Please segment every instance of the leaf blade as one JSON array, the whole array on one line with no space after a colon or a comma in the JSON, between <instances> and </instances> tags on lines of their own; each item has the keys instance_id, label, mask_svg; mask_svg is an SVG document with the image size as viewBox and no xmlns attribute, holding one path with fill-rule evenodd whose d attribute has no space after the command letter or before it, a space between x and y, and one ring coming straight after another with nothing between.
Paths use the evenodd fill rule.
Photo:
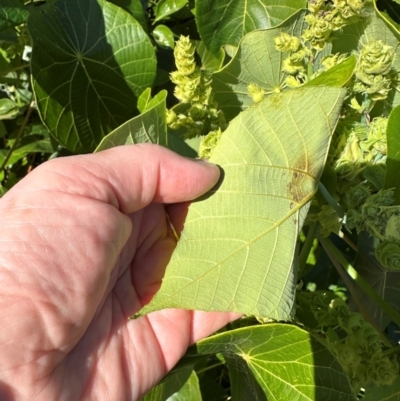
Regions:
<instances>
[{"instance_id":1,"label":"leaf blade","mask_svg":"<svg viewBox=\"0 0 400 401\"><path fill-rule=\"evenodd\" d=\"M292 267L298 231L305 217L308 207L304 207L317 190L317 182L322 172L332 131L336 123L345 91L337 88L310 88L278 94L243 112L232 122L215 149L210 161L221 166L225 176L218 189L212 191L209 198L191 205L181 238L169 264L161 289L150 304L142 310L141 314L164 308L174 307L205 310L234 311L281 320L289 319L292 310L295 286L295 274ZM304 104L313 105L306 113L302 109ZM278 141L276 145L272 145L272 140Z\"/></svg>"}]
</instances>

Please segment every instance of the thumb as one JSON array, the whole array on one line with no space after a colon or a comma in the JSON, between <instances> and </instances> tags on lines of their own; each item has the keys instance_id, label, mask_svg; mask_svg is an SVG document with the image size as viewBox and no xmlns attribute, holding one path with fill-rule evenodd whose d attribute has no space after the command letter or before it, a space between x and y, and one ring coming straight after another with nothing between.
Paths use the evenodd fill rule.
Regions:
<instances>
[{"instance_id":1,"label":"thumb","mask_svg":"<svg viewBox=\"0 0 400 401\"><path fill-rule=\"evenodd\" d=\"M28 185L31 191L35 187L41 190L50 190L83 196L108 203L116 207L124 213L131 213L141 209L152 202L167 203L176 203L193 200L206 192L215 185L219 177L219 170L215 165L182 157L167 149L157 145L146 144L117 147L94 154L82 155L55 159L43 164L36 169L10 191L1 200L5 201L15 191L22 190Z\"/></svg>"}]
</instances>

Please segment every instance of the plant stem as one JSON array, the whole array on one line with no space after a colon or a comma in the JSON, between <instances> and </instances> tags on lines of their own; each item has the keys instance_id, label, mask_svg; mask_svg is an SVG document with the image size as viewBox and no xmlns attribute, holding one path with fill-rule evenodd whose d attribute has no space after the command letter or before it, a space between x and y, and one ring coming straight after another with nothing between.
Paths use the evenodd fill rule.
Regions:
<instances>
[{"instance_id":1,"label":"plant stem","mask_svg":"<svg viewBox=\"0 0 400 401\"><path fill-rule=\"evenodd\" d=\"M2 72L1 74L4 75L8 74L8 73L24 69L29 67L29 64L22 64L24 65L17 66L13 68L11 68Z\"/></svg>"},{"instance_id":2,"label":"plant stem","mask_svg":"<svg viewBox=\"0 0 400 401\"><path fill-rule=\"evenodd\" d=\"M356 270L347 260L343 255L334 245L329 239L325 238L321 238L320 241L326 251L327 249L346 271L348 274L361 288L399 327L400 325L400 316L391 306L387 304L375 290L362 278Z\"/></svg>"},{"instance_id":3,"label":"plant stem","mask_svg":"<svg viewBox=\"0 0 400 401\"><path fill-rule=\"evenodd\" d=\"M338 203L330 194L324 185L319 180L318 185L318 187L321 193L324 197L327 202L332 206L337 213L340 218L343 218L344 216L344 212L341 207Z\"/></svg>"},{"instance_id":4,"label":"plant stem","mask_svg":"<svg viewBox=\"0 0 400 401\"><path fill-rule=\"evenodd\" d=\"M13 152L16 148L18 144L18 143L22 136L31 114L34 108L34 101L31 101L31 102L28 109L24 119L18 132L13 144L9 150L0 168L0 172L4 170L7 165L8 161L10 158Z\"/></svg>"},{"instance_id":5,"label":"plant stem","mask_svg":"<svg viewBox=\"0 0 400 401\"><path fill-rule=\"evenodd\" d=\"M306 264L308 257L313 245L314 240L316 237L317 230L318 226L318 223L314 223L310 225L305 241L299 255L299 272L303 269Z\"/></svg>"},{"instance_id":6,"label":"plant stem","mask_svg":"<svg viewBox=\"0 0 400 401\"><path fill-rule=\"evenodd\" d=\"M338 235L342 239L356 252L358 252L358 248L356 244L342 231L340 231Z\"/></svg>"}]
</instances>

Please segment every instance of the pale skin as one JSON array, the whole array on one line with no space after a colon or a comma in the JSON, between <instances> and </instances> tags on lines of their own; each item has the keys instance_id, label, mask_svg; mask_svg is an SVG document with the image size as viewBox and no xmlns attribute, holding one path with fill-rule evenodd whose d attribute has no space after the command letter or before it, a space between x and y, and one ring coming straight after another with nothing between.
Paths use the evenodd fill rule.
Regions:
<instances>
[{"instance_id":1,"label":"pale skin","mask_svg":"<svg viewBox=\"0 0 400 401\"><path fill-rule=\"evenodd\" d=\"M150 300L158 289L176 242L167 221L166 212L179 233L182 228L188 203L213 187L219 178L219 168L210 164L186 159L155 145L135 145L116 148L95 154L56 159L38 167L0 199L0 400L60 401L81 400L111 401L140 400L176 363L190 345L217 330L239 316L231 313L199 312L173 309L156 312L136 320L127 320Z\"/></svg>"}]
</instances>

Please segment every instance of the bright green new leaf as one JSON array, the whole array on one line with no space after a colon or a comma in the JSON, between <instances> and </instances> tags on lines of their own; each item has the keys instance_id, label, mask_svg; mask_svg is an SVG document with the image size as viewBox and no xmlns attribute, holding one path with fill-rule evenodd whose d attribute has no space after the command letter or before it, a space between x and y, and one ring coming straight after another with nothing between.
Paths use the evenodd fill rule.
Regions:
<instances>
[{"instance_id":1,"label":"bright green new leaf","mask_svg":"<svg viewBox=\"0 0 400 401\"><path fill-rule=\"evenodd\" d=\"M143 143L153 143L162 145L166 145L167 141L166 136L166 122L165 118L166 114L166 100L167 92L164 90L151 99L152 107L147 106L144 112L138 116L128 121L113 131L103 139L95 151L96 152L117 146L130 144Z\"/></svg>"},{"instance_id":2,"label":"bright green new leaf","mask_svg":"<svg viewBox=\"0 0 400 401\"><path fill-rule=\"evenodd\" d=\"M355 56L351 56L339 64L329 69L308 82L303 86L331 86L342 87L348 83L352 76L357 60Z\"/></svg>"},{"instance_id":3,"label":"bright green new leaf","mask_svg":"<svg viewBox=\"0 0 400 401\"><path fill-rule=\"evenodd\" d=\"M387 152L386 171L385 188L395 188L395 195L396 203L400 205L400 177L399 173L400 169L400 133L399 129L400 125L400 105L392 110L389 116L386 134L387 138Z\"/></svg>"},{"instance_id":4,"label":"bright green new leaf","mask_svg":"<svg viewBox=\"0 0 400 401\"><path fill-rule=\"evenodd\" d=\"M208 354L223 353L227 361L234 360L239 357L246 362L258 383L266 393L268 400L281 401L295 400L300 401L355 401L356 397L354 395L348 378L340 365L326 347L312 337L310 333L296 326L281 324L269 324L258 326L248 327L216 335L199 342L196 346L199 353Z\"/></svg>"},{"instance_id":5,"label":"bright green new leaf","mask_svg":"<svg viewBox=\"0 0 400 401\"><path fill-rule=\"evenodd\" d=\"M141 25L143 29L147 32L148 28L148 23L143 6L141 0L107 0L114 4L122 8L130 13Z\"/></svg>"},{"instance_id":6,"label":"bright green new leaf","mask_svg":"<svg viewBox=\"0 0 400 401\"><path fill-rule=\"evenodd\" d=\"M198 378L194 370L187 381L181 389L177 392L169 397L166 401L202 401L202 397L200 391Z\"/></svg>"},{"instance_id":7,"label":"bright green new leaf","mask_svg":"<svg viewBox=\"0 0 400 401\"><path fill-rule=\"evenodd\" d=\"M146 87L150 87L155 77L156 61L152 44L140 25L130 14L118 7L104 0L58 0L51 6L41 8L32 13L28 21L29 30L33 40L32 65L33 84L40 115L54 137L69 150L76 152L88 152L93 150L108 133L133 116L136 108L136 99Z\"/></svg>"},{"instance_id":8,"label":"bright green new leaf","mask_svg":"<svg viewBox=\"0 0 400 401\"><path fill-rule=\"evenodd\" d=\"M278 25L300 9L306 8L307 0L293 0L289 1L275 0L253 0L241 1L219 0L196 0L196 17L198 30L205 45L212 53L218 53L221 47L228 44L236 46L245 34L258 29L268 28L273 27Z\"/></svg>"},{"instance_id":9,"label":"bright green new leaf","mask_svg":"<svg viewBox=\"0 0 400 401\"><path fill-rule=\"evenodd\" d=\"M28 17L29 12L25 6L21 4L20 0L2 0L0 6L0 30L19 25L25 22Z\"/></svg>"},{"instance_id":10,"label":"bright green new leaf","mask_svg":"<svg viewBox=\"0 0 400 401\"><path fill-rule=\"evenodd\" d=\"M290 318L293 305L296 277L293 267L297 237L308 209L308 203L314 194L326 159L332 133L336 123L345 91L337 88L311 87L273 95L245 111L232 121L215 149L210 161L221 166L223 173L219 187L210 192L207 199L193 203L190 207L181 238L168 266L161 289L150 304L142 310L142 314L161 309L174 307L192 309L226 311L234 311L281 320Z\"/></svg>"},{"instance_id":11,"label":"bright green new leaf","mask_svg":"<svg viewBox=\"0 0 400 401\"><path fill-rule=\"evenodd\" d=\"M398 377L392 385L384 386L368 386L365 390L365 397L362 398L362 401L400 401L400 377Z\"/></svg>"},{"instance_id":12,"label":"bright green new leaf","mask_svg":"<svg viewBox=\"0 0 400 401\"><path fill-rule=\"evenodd\" d=\"M285 87L285 74L281 71L283 61L286 56L285 54L275 49L274 38L285 32L293 35L300 36L305 24L304 19L306 11L300 11L279 26L271 29L252 32L246 35L240 43L238 49L233 58L222 70L213 75L212 85L216 100L228 120L232 119L241 111L245 109L254 103L252 98L248 95L248 84L255 84L265 91L266 95L282 91Z\"/></svg>"},{"instance_id":13,"label":"bright green new leaf","mask_svg":"<svg viewBox=\"0 0 400 401\"><path fill-rule=\"evenodd\" d=\"M151 95L151 88L146 88L139 97L138 99L137 106L138 110L142 113L146 110L149 103L152 98Z\"/></svg>"},{"instance_id":14,"label":"bright green new leaf","mask_svg":"<svg viewBox=\"0 0 400 401\"><path fill-rule=\"evenodd\" d=\"M156 18L154 22L164 19L168 16L175 13L176 12L183 8L188 2L188 0L159 0L155 8L155 12Z\"/></svg>"},{"instance_id":15,"label":"bright green new leaf","mask_svg":"<svg viewBox=\"0 0 400 401\"><path fill-rule=\"evenodd\" d=\"M167 26L163 25L160 24L155 27L153 31L153 35L156 42L159 46L169 48L174 48L174 36L172 32Z\"/></svg>"}]
</instances>

